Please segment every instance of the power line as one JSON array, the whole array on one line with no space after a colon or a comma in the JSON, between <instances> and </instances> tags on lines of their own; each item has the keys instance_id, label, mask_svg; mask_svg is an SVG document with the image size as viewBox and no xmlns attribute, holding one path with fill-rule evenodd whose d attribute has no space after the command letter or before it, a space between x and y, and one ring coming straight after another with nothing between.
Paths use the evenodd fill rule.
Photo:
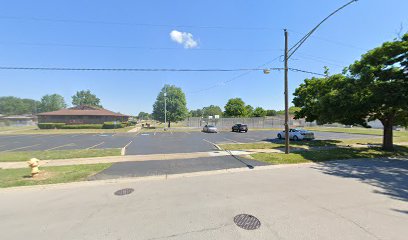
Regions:
<instances>
[{"instance_id":1,"label":"power line","mask_svg":"<svg viewBox=\"0 0 408 240\"><path fill-rule=\"evenodd\" d=\"M253 71L250 70L245 72L231 78L227 80L220 82L217 83L209 87L191 92L187 93L190 94L194 94L206 91L213 89L217 87L226 85L226 84L235 80L243 77L253 72ZM261 68L279 59L282 56L279 56L267 62L256 67L257 68ZM276 70L279 68L275 68L273 69L268 69L271 70Z\"/></svg>"},{"instance_id":2,"label":"power line","mask_svg":"<svg viewBox=\"0 0 408 240\"><path fill-rule=\"evenodd\" d=\"M309 32L301 39L294 45L288 50L289 55L288 58L289 59L304 43L320 26L332 16L349 5L353 3L359 1L357 0L353 0L351 1L337 9L325 18L320 22Z\"/></svg>"},{"instance_id":3,"label":"power line","mask_svg":"<svg viewBox=\"0 0 408 240\"><path fill-rule=\"evenodd\" d=\"M288 68L288 70L295 72L299 72L306 73L314 75L322 76L326 76L325 74L319 73L314 72L300 69L294 68Z\"/></svg>"},{"instance_id":4,"label":"power line","mask_svg":"<svg viewBox=\"0 0 408 240\"><path fill-rule=\"evenodd\" d=\"M156 47L136 46L132 46L110 45L103 45L87 44L55 43L38 43L16 42L0 42L0 45L17 45L28 46L51 47L63 47L86 48L102 48L125 49L149 50L185 50L184 48L168 47ZM190 51L222 51L253 52L263 52L278 51L282 51L282 49L253 49L231 48L194 48L192 49L187 49Z\"/></svg>"},{"instance_id":5,"label":"power line","mask_svg":"<svg viewBox=\"0 0 408 240\"><path fill-rule=\"evenodd\" d=\"M225 69L220 68L206 69L184 69L162 68L79 68L57 67L18 67L0 66L0 70L12 70L35 71L100 71L133 72L240 72L244 71L245 72L221 83L214 85L214 87L222 85L244 76L254 71L266 71L264 70L277 71L284 70L284 68L261 68L264 66L278 59L278 57L266 63L255 68L247 68ZM325 76L324 74L309 71L295 68L289 68L291 71L307 73L316 75ZM204 91L207 89L196 91L197 92Z\"/></svg>"},{"instance_id":6,"label":"power line","mask_svg":"<svg viewBox=\"0 0 408 240\"><path fill-rule=\"evenodd\" d=\"M49 18L29 17L7 16L1 15L0 19L26 21L34 21L45 22L62 23L89 24L112 25L132 26L147 27L155 27L164 28L162 27L169 28L167 27L176 28L195 28L204 29L237 30L278 30L278 28L274 28L261 26L252 27L232 26L216 26L194 25L182 25L160 24L143 23L127 22L117 22L107 21L87 20L65 19Z\"/></svg>"},{"instance_id":7,"label":"power line","mask_svg":"<svg viewBox=\"0 0 408 240\"><path fill-rule=\"evenodd\" d=\"M162 68L82 68L60 67L18 67L0 66L0 70L31 70L38 71L36 70L43 71L121 71L144 72L229 72L252 71L263 71L263 68L248 68L226 69L217 68L211 69L184 69Z\"/></svg>"}]
</instances>

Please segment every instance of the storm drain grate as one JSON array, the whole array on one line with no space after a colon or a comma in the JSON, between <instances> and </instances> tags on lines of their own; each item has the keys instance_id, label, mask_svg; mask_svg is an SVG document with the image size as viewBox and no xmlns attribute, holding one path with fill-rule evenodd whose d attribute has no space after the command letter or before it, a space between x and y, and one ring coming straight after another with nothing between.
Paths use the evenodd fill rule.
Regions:
<instances>
[{"instance_id":1,"label":"storm drain grate","mask_svg":"<svg viewBox=\"0 0 408 240\"><path fill-rule=\"evenodd\" d=\"M135 190L132 188L123 188L125 189L121 189L115 192L114 194L118 196L121 196L130 194Z\"/></svg>"},{"instance_id":2,"label":"storm drain grate","mask_svg":"<svg viewBox=\"0 0 408 240\"><path fill-rule=\"evenodd\" d=\"M240 214L234 217L234 223L241 228L242 228L246 230L253 230L257 229L261 226L261 222L255 217L251 215L247 214Z\"/></svg>"}]
</instances>

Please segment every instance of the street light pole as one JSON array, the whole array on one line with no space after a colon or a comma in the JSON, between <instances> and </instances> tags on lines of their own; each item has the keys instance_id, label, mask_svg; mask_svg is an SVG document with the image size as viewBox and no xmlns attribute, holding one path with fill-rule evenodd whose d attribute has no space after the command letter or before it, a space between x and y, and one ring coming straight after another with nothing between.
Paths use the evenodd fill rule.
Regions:
<instances>
[{"instance_id":1,"label":"street light pole","mask_svg":"<svg viewBox=\"0 0 408 240\"><path fill-rule=\"evenodd\" d=\"M284 124L285 130L285 154L287 154L290 152L289 145L289 127L288 122L289 118L288 107L288 33L286 29L284 29L285 43L284 63L284 85L285 105L285 120Z\"/></svg>"},{"instance_id":2,"label":"street light pole","mask_svg":"<svg viewBox=\"0 0 408 240\"><path fill-rule=\"evenodd\" d=\"M334 11L325 18L320 22L297 43L289 49L288 48L288 33L286 29L284 30L285 38L285 42L284 65L284 74L285 74L284 78L285 84L284 82L285 94L285 121L284 126L285 124L285 154L289 154L290 150L289 149L289 127L288 122L289 118L288 103L288 69L289 71L288 65L288 61L290 58L304 43L320 26L332 16L334 15L341 10L345 8L353 3L357 2L359 0L351 0L351 1L345 4Z\"/></svg>"},{"instance_id":3,"label":"street light pole","mask_svg":"<svg viewBox=\"0 0 408 240\"><path fill-rule=\"evenodd\" d=\"M167 109L166 102L167 92L165 92L164 95L164 118L165 122L164 129L166 129L167 119Z\"/></svg>"}]
</instances>

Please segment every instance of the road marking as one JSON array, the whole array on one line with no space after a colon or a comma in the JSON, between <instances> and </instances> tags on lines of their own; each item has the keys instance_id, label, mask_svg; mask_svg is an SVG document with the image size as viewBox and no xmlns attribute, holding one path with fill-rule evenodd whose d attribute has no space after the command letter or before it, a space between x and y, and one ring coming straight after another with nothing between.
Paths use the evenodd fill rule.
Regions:
<instances>
[{"instance_id":1,"label":"road marking","mask_svg":"<svg viewBox=\"0 0 408 240\"><path fill-rule=\"evenodd\" d=\"M106 142L102 142L98 144L97 144L87 148L87 149L91 149L100 145L104 144Z\"/></svg>"},{"instance_id":2,"label":"road marking","mask_svg":"<svg viewBox=\"0 0 408 240\"><path fill-rule=\"evenodd\" d=\"M72 143L68 143L70 144L67 144L59 146L44 150L45 151L53 150L56 149L67 146L73 146L76 144Z\"/></svg>"},{"instance_id":3,"label":"road marking","mask_svg":"<svg viewBox=\"0 0 408 240\"><path fill-rule=\"evenodd\" d=\"M36 145L32 145L23 147L16 148L14 149L10 149L2 151L0 152L8 152L12 151L17 150L28 148L40 145L41 144L34 144Z\"/></svg>"},{"instance_id":4,"label":"road marking","mask_svg":"<svg viewBox=\"0 0 408 240\"><path fill-rule=\"evenodd\" d=\"M184 132L187 134L192 134L189 132Z\"/></svg>"},{"instance_id":5,"label":"road marking","mask_svg":"<svg viewBox=\"0 0 408 240\"><path fill-rule=\"evenodd\" d=\"M235 143L241 143L239 142L231 139L225 138L224 138L225 140L234 142Z\"/></svg>"},{"instance_id":6,"label":"road marking","mask_svg":"<svg viewBox=\"0 0 408 240\"><path fill-rule=\"evenodd\" d=\"M125 155L126 151L126 149L133 141L132 139L129 143L124 146L121 150L121 154L122 156Z\"/></svg>"},{"instance_id":7,"label":"road marking","mask_svg":"<svg viewBox=\"0 0 408 240\"><path fill-rule=\"evenodd\" d=\"M246 139L254 141L258 141L256 139L250 138L244 138Z\"/></svg>"},{"instance_id":8,"label":"road marking","mask_svg":"<svg viewBox=\"0 0 408 240\"><path fill-rule=\"evenodd\" d=\"M211 144L212 145L217 149L220 150L222 150L221 147L220 147L216 144L205 139L201 139L204 141Z\"/></svg>"}]
</instances>

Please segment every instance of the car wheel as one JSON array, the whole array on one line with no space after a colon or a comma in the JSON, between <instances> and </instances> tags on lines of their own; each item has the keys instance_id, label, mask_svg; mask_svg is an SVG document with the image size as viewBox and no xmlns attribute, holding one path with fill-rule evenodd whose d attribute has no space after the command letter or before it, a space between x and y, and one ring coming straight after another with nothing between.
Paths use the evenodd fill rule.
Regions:
<instances>
[{"instance_id":1,"label":"car wheel","mask_svg":"<svg viewBox=\"0 0 408 240\"><path fill-rule=\"evenodd\" d=\"M249 130L245 130L246 134L248 131Z\"/></svg>"},{"instance_id":2,"label":"car wheel","mask_svg":"<svg viewBox=\"0 0 408 240\"><path fill-rule=\"evenodd\" d=\"M298 141L299 140L297 136L294 136L293 139L294 141Z\"/></svg>"},{"instance_id":3,"label":"car wheel","mask_svg":"<svg viewBox=\"0 0 408 240\"><path fill-rule=\"evenodd\" d=\"M278 134L278 138L281 139L282 139L282 138L281 134Z\"/></svg>"}]
</instances>

